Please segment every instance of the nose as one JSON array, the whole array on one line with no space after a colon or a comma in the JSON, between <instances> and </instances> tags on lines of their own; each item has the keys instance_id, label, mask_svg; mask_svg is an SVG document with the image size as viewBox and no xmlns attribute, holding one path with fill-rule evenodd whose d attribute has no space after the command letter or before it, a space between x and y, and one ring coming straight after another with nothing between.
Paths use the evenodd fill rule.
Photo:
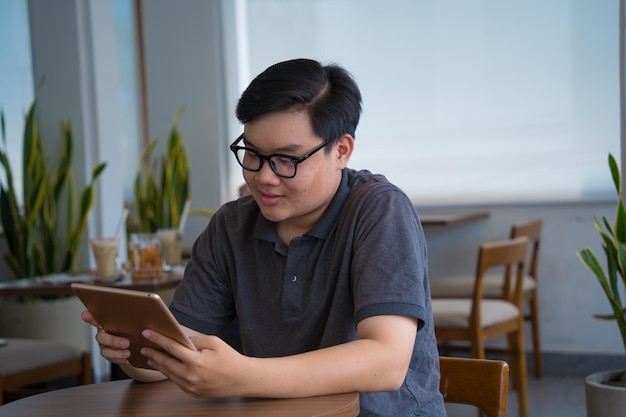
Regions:
<instances>
[{"instance_id":1,"label":"nose","mask_svg":"<svg viewBox=\"0 0 626 417\"><path fill-rule=\"evenodd\" d=\"M280 183L280 177L274 173L270 165L269 161L265 160L262 165L260 170L256 172L256 177L258 182L269 184L276 184Z\"/></svg>"}]
</instances>

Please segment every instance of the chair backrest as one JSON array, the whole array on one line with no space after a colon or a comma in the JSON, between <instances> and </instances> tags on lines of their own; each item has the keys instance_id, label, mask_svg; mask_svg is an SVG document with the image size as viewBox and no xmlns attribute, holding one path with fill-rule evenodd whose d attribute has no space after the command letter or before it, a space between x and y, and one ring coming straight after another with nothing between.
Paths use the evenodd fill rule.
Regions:
<instances>
[{"instance_id":1,"label":"chair backrest","mask_svg":"<svg viewBox=\"0 0 626 417\"><path fill-rule=\"evenodd\" d=\"M513 224L511 230L511 238L515 238L523 236L529 237L530 245L530 255L527 273L532 277L536 279L537 275L539 252L542 228L542 219L536 219L523 223Z\"/></svg>"},{"instance_id":2,"label":"chair backrest","mask_svg":"<svg viewBox=\"0 0 626 417\"><path fill-rule=\"evenodd\" d=\"M480 246L473 298L473 314L479 314L480 306L480 301L483 296L483 278L490 269L500 267L504 268L504 284L502 290L502 294L500 298L512 302L521 308L522 304L522 286L529 241L527 237L523 236L517 238L494 242L485 243Z\"/></svg>"},{"instance_id":3,"label":"chair backrest","mask_svg":"<svg viewBox=\"0 0 626 417\"><path fill-rule=\"evenodd\" d=\"M463 404L475 406L483 412L486 417L506 417L509 366L505 361L468 358L440 357L440 369L441 375L440 390L445 402Z\"/></svg>"}]
</instances>

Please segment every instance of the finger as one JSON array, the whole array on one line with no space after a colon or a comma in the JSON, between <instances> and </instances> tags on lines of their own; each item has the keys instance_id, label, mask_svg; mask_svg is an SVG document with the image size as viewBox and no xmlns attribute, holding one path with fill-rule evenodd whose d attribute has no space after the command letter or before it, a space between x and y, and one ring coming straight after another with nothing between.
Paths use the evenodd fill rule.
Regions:
<instances>
[{"instance_id":1,"label":"finger","mask_svg":"<svg viewBox=\"0 0 626 417\"><path fill-rule=\"evenodd\" d=\"M113 363L120 364L126 363L128 358L130 357L130 350L127 349L130 343L127 339L111 335L102 329L100 329L96 336L96 340L98 343L100 348L100 352L103 357Z\"/></svg>"},{"instance_id":2,"label":"finger","mask_svg":"<svg viewBox=\"0 0 626 417\"><path fill-rule=\"evenodd\" d=\"M152 368L160 371L169 378L169 370L173 364L168 364L169 361L172 361L176 364L181 364L177 359L162 351L161 350L148 347L144 347L140 350L140 354L146 357L148 365Z\"/></svg>"},{"instance_id":3,"label":"finger","mask_svg":"<svg viewBox=\"0 0 626 417\"><path fill-rule=\"evenodd\" d=\"M99 327L99 326L97 322L91 313L87 310L86 310L81 313L81 319L87 323L95 327Z\"/></svg>"},{"instance_id":4,"label":"finger","mask_svg":"<svg viewBox=\"0 0 626 417\"><path fill-rule=\"evenodd\" d=\"M159 370L171 379L176 379L176 375L185 373L186 365L184 365L192 359L188 355L194 351L172 339L157 332L150 330L144 330L141 335L158 346L158 349L147 347L142 348L140 353L149 359L149 365L155 369Z\"/></svg>"},{"instance_id":5,"label":"finger","mask_svg":"<svg viewBox=\"0 0 626 417\"><path fill-rule=\"evenodd\" d=\"M101 354L104 358L113 363L120 365L127 363L130 356L130 351L128 350L113 349L101 346Z\"/></svg>"},{"instance_id":6,"label":"finger","mask_svg":"<svg viewBox=\"0 0 626 417\"><path fill-rule=\"evenodd\" d=\"M102 346L120 349L127 349L130 345L130 340L126 338L110 334L100 328L96 336L96 341Z\"/></svg>"},{"instance_id":7,"label":"finger","mask_svg":"<svg viewBox=\"0 0 626 417\"><path fill-rule=\"evenodd\" d=\"M147 329L142 331L142 336L147 339L159 346L163 351L171 355L171 356L178 357L185 354L189 349L175 340L168 337L164 335L152 330Z\"/></svg>"}]
</instances>

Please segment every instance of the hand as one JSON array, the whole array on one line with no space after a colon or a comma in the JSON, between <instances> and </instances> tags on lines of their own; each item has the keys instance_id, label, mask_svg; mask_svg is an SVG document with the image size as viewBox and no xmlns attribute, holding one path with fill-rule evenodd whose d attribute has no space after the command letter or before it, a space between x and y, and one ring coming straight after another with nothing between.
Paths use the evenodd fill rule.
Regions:
<instances>
[{"instance_id":1,"label":"hand","mask_svg":"<svg viewBox=\"0 0 626 417\"><path fill-rule=\"evenodd\" d=\"M185 392L193 397L219 397L245 395L245 375L249 371L248 358L239 353L218 337L214 336L200 335L193 336L190 338L199 351L194 351L163 335L151 330L143 330L142 335L159 346L163 351L146 347L142 349L141 353L149 358L148 364L155 369L158 370L175 383Z\"/></svg>"},{"instance_id":2,"label":"hand","mask_svg":"<svg viewBox=\"0 0 626 417\"><path fill-rule=\"evenodd\" d=\"M125 338L109 334L102 328L89 311L82 311L81 316L82 320L98 329L96 340L99 344L101 355L106 359L113 363L120 365L126 364L130 354L128 348L130 345L130 341Z\"/></svg>"}]
</instances>

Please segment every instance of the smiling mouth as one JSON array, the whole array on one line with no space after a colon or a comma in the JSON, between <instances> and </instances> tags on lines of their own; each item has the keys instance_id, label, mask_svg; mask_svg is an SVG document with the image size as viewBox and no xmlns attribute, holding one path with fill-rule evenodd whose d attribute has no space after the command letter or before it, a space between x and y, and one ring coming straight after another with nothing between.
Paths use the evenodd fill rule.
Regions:
<instances>
[{"instance_id":1,"label":"smiling mouth","mask_svg":"<svg viewBox=\"0 0 626 417\"><path fill-rule=\"evenodd\" d=\"M274 205L278 203L283 197L282 195L267 194L265 193L260 192L259 195L259 199L262 204L267 205Z\"/></svg>"}]
</instances>

